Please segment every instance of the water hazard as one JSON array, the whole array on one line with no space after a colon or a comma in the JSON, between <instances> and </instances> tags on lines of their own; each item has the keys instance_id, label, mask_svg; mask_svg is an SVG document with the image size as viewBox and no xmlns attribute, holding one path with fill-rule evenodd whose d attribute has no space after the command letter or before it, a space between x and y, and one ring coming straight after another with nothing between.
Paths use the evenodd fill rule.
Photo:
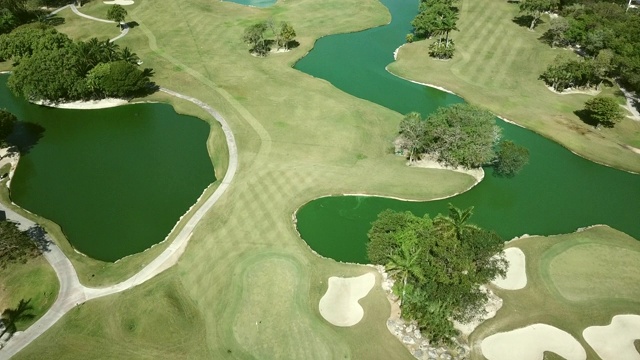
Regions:
<instances>
[{"instance_id":1,"label":"water hazard","mask_svg":"<svg viewBox=\"0 0 640 360\"><path fill-rule=\"evenodd\" d=\"M20 206L59 224L70 242L77 250L95 259L111 261L142 251L164 239L178 220L198 198L206 187L215 180L214 170L206 148L210 125L200 119L176 114L171 106L164 104L139 104L99 110L68 110L48 108L34 105L12 95L6 87L7 75L0 76L0 108L5 108L17 115L21 122L15 137L24 150L11 185L11 199Z\"/></svg>"},{"instance_id":2,"label":"water hazard","mask_svg":"<svg viewBox=\"0 0 640 360\"><path fill-rule=\"evenodd\" d=\"M509 238L527 233L545 235L572 232L579 228L595 224L606 224L640 239L640 176L602 166L586 160L571 153L559 145L528 130L500 121L504 137L529 148L531 153L530 164L514 179L505 179L492 176L492 169L485 169L487 175L482 182L470 191L450 199L430 202L406 202L382 198L344 196L316 199L299 209L297 226L304 240L319 254L341 261L366 263L366 234L377 214L387 208L411 211L419 215L445 213L449 202L461 208L475 205L475 214L472 221L486 228L494 229L504 237ZM313 51L295 65L297 69L330 82L347 93L379 104L404 114L414 110L426 115L438 107L462 101L456 96L397 78L386 71L385 66L393 61L393 51L404 42L405 35L410 32L410 21L416 15L417 0L381 0L391 11L393 20L389 25L356 33L330 36L318 40Z\"/></svg>"}]
</instances>

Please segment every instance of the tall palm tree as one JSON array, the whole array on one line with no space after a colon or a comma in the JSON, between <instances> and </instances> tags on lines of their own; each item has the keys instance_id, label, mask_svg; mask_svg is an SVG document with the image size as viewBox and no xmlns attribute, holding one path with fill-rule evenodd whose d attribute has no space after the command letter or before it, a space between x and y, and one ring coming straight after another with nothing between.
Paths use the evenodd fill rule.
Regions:
<instances>
[{"instance_id":1,"label":"tall palm tree","mask_svg":"<svg viewBox=\"0 0 640 360\"><path fill-rule=\"evenodd\" d=\"M438 229L445 232L453 233L458 240L462 240L462 234L469 229L477 229L478 227L472 224L467 224L467 222L473 214L473 206L463 210L456 207L449 203L449 216L444 216L438 215L434 221Z\"/></svg>"},{"instance_id":2,"label":"tall palm tree","mask_svg":"<svg viewBox=\"0 0 640 360\"><path fill-rule=\"evenodd\" d=\"M1 317L4 324L5 328L0 336L0 338L8 332L11 334L15 333L17 330L16 323L20 321L32 319L36 316L28 312L34 308L29 304L31 300L27 300L21 299L18 305L15 309L7 309L3 312Z\"/></svg>"},{"instance_id":3,"label":"tall palm tree","mask_svg":"<svg viewBox=\"0 0 640 360\"><path fill-rule=\"evenodd\" d=\"M127 47L126 47L121 50L119 55L120 59L126 62L130 63L136 66L139 59L138 56Z\"/></svg>"},{"instance_id":4,"label":"tall palm tree","mask_svg":"<svg viewBox=\"0 0 640 360\"><path fill-rule=\"evenodd\" d=\"M401 305L405 296L407 283L410 276L415 276L419 281L424 281L425 277L419 263L420 255L422 249L414 246L407 241L402 243L401 248L399 253L395 253L388 256L389 260L388 264L386 266L386 270L393 276L399 276L402 282L402 291L400 299Z\"/></svg>"}]
</instances>

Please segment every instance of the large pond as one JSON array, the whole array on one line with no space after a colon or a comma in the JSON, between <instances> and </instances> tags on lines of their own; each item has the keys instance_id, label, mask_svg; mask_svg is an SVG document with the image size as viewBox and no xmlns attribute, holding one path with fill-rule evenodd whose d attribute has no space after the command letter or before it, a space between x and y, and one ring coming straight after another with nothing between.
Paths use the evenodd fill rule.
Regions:
<instances>
[{"instance_id":1,"label":"large pond","mask_svg":"<svg viewBox=\"0 0 640 360\"><path fill-rule=\"evenodd\" d=\"M20 206L59 224L70 242L77 250L95 259L111 261L142 251L164 239L181 216L194 204L205 188L215 180L214 170L206 148L210 126L200 119L176 114L171 106L164 104L138 104L98 110L65 110L36 106L14 96L6 87L7 74L0 77L0 108L5 108L17 115L21 122L12 136L20 143L23 154L11 184L11 196L13 201Z\"/></svg>"},{"instance_id":2,"label":"large pond","mask_svg":"<svg viewBox=\"0 0 640 360\"><path fill-rule=\"evenodd\" d=\"M602 166L578 157L557 144L525 129L500 121L504 137L528 147L531 153L530 163L517 177L510 179L494 177L491 169L485 169L487 175L481 183L466 193L446 200L427 202L407 202L383 198L344 196L320 198L303 206L297 213L297 225L303 239L319 254L341 261L365 263L367 232L378 213L388 208L411 211L419 215L445 213L449 202L461 208L475 205L475 214L471 221L487 228L494 229L504 237L509 238L527 233L546 235L571 232L578 228L596 224L607 224L640 239L640 176ZM314 76L325 79L346 92L402 113L419 110L424 116L438 107L462 101L459 97L397 78L386 71L385 66L393 61L393 51L404 42L405 35L410 32L410 21L415 16L418 3L414 0L381 0L391 11L393 20L389 25L351 34L334 35L320 39L311 53L296 64L296 68Z\"/></svg>"}]
</instances>

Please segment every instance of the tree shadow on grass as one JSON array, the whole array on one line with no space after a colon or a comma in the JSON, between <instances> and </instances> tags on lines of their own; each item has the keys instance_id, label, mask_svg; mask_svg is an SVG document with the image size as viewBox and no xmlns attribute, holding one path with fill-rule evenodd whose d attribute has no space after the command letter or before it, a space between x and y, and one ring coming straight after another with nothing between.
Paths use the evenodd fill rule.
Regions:
<instances>
[{"instance_id":1,"label":"tree shadow on grass","mask_svg":"<svg viewBox=\"0 0 640 360\"><path fill-rule=\"evenodd\" d=\"M51 242L46 236L46 231L42 227L38 225L34 225L25 231L28 236L33 240L37 247L40 252L50 252L50 247Z\"/></svg>"},{"instance_id":2,"label":"tree shadow on grass","mask_svg":"<svg viewBox=\"0 0 640 360\"><path fill-rule=\"evenodd\" d=\"M36 316L28 311L34 310L30 303L31 299L27 300L22 299L16 308L8 308L4 310L1 316L4 327L0 333L0 338L2 338L6 333L10 334L9 337L13 336L13 335L17 330L17 323L23 321L31 320Z\"/></svg>"},{"instance_id":3,"label":"tree shadow on grass","mask_svg":"<svg viewBox=\"0 0 640 360\"><path fill-rule=\"evenodd\" d=\"M534 18L530 15L519 15L521 16L514 17L512 20L514 23L522 27L529 29L530 25ZM541 19L539 18L536 22L534 28L534 29L538 27L540 25L546 23Z\"/></svg>"},{"instance_id":4,"label":"tree shadow on grass","mask_svg":"<svg viewBox=\"0 0 640 360\"><path fill-rule=\"evenodd\" d=\"M138 25L140 24L135 21L130 21L125 24L125 27L128 28L132 29L138 26L140 26Z\"/></svg>"},{"instance_id":5,"label":"tree shadow on grass","mask_svg":"<svg viewBox=\"0 0 640 360\"><path fill-rule=\"evenodd\" d=\"M56 27L65 23L65 18L61 17L56 14L56 15L47 16L41 20L42 23Z\"/></svg>"},{"instance_id":6,"label":"tree shadow on grass","mask_svg":"<svg viewBox=\"0 0 640 360\"><path fill-rule=\"evenodd\" d=\"M598 126L598 122L594 120L589 111L584 109L574 111L574 113L577 116L586 124L596 127Z\"/></svg>"}]
</instances>

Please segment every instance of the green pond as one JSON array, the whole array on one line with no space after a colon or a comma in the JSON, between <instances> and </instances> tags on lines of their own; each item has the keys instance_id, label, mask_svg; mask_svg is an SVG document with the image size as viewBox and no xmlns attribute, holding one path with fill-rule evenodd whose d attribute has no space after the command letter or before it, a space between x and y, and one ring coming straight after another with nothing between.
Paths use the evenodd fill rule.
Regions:
<instances>
[{"instance_id":1,"label":"green pond","mask_svg":"<svg viewBox=\"0 0 640 360\"><path fill-rule=\"evenodd\" d=\"M559 145L528 130L500 121L504 137L527 147L531 153L530 163L519 175L511 179L494 177L490 168L486 168L486 178L470 191L449 199L427 202L411 202L375 197L339 196L320 198L306 204L297 212L297 227L303 239L321 255L341 261L367 263L366 252L367 232L378 213L388 208L401 211L407 210L419 215L445 213L449 202L462 209L474 205L475 211L472 222L496 231L506 239L525 234L547 235L572 232L579 228L595 224L607 224L640 240L640 176L599 165L576 156ZM381 0L391 11L393 20L389 25L355 33L329 36L319 40L312 51L297 63L295 68L314 76L325 79L349 94L374 102L403 114L412 111L428 114L438 107L464 101L459 97L397 78L386 71L385 66L393 61L393 51L404 42L405 35L411 31L410 22L415 15L418 4L416 0Z\"/></svg>"},{"instance_id":2,"label":"green pond","mask_svg":"<svg viewBox=\"0 0 640 360\"><path fill-rule=\"evenodd\" d=\"M6 87L7 75L1 75L0 80L0 108L5 108L17 115L20 121L11 138L20 145L22 155L11 185L11 199L21 207L59 224L70 242L77 250L95 259L113 261L144 250L164 239L179 219L215 179L214 170L206 146L210 128L207 123L197 118L177 114L170 105L162 104L138 104L98 110L75 110L55 109L34 105L14 96Z\"/></svg>"}]
</instances>

